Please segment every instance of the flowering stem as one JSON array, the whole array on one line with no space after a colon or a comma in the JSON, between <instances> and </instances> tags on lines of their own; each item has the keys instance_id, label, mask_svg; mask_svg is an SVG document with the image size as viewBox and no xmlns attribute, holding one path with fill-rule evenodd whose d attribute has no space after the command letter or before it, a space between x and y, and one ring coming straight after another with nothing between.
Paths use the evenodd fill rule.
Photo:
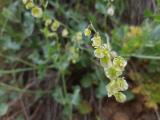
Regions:
<instances>
[{"instance_id":1,"label":"flowering stem","mask_svg":"<svg viewBox=\"0 0 160 120\"><path fill-rule=\"evenodd\" d=\"M84 35L88 37L92 37L91 39L92 43L92 45L94 48L95 49L94 52L95 57L99 59L100 61L100 63L104 70L106 77L110 79L110 82L107 86L106 84L106 88L108 96L109 97L114 96L117 101L120 102L124 102L126 99L126 97L124 93L122 92L128 89L128 85L126 81L122 75L123 72L126 65L127 65L127 61L122 57L117 55L115 51L111 50L109 38L107 34L105 34L106 40L107 40L107 44L105 43L103 43L103 41L99 33L97 32L96 31L94 27L91 22L91 31L89 27L87 27L84 31ZM95 31L95 32L93 36L94 37L90 36L92 35L91 32L92 30Z\"/></svg>"}]
</instances>

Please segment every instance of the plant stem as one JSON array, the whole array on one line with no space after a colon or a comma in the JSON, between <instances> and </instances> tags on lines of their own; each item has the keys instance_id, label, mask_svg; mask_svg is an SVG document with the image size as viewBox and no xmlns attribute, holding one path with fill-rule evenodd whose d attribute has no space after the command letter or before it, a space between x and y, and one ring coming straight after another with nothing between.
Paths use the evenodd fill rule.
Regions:
<instances>
[{"instance_id":1,"label":"plant stem","mask_svg":"<svg viewBox=\"0 0 160 120\"><path fill-rule=\"evenodd\" d=\"M147 59L156 60L160 60L160 56L155 56L145 55L131 54L129 55L123 55L121 56L128 57L134 57L143 59Z\"/></svg>"},{"instance_id":2,"label":"plant stem","mask_svg":"<svg viewBox=\"0 0 160 120\"><path fill-rule=\"evenodd\" d=\"M64 92L64 97L67 97L67 92L66 83L65 79L64 74L63 72L61 78L62 76L62 84Z\"/></svg>"},{"instance_id":3,"label":"plant stem","mask_svg":"<svg viewBox=\"0 0 160 120\"><path fill-rule=\"evenodd\" d=\"M34 68L37 67L33 64L20 58L16 58L13 60L15 60L22 63L32 67ZM9 60L13 59L13 57L9 57L4 55L1 53L0 52L0 57L2 57Z\"/></svg>"},{"instance_id":4,"label":"plant stem","mask_svg":"<svg viewBox=\"0 0 160 120\"><path fill-rule=\"evenodd\" d=\"M45 94L52 93L52 91L46 91L38 90L34 91L32 90L22 89L18 87L13 86L0 82L1 89L2 88L9 90L18 92L22 93L26 92L27 93L34 94L38 93Z\"/></svg>"}]
</instances>

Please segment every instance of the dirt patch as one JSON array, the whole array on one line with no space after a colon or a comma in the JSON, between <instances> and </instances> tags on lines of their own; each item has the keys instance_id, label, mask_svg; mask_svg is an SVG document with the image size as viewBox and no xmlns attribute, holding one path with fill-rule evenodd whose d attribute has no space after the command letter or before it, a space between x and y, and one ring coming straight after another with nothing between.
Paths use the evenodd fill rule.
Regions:
<instances>
[{"instance_id":1,"label":"dirt patch","mask_svg":"<svg viewBox=\"0 0 160 120\"><path fill-rule=\"evenodd\" d=\"M127 103L122 104L112 101L104 102L103 109L102 107L102 112L103 120L158 120L157 116L155 112L155 110L152 110L145 107L142 100L138 99Z\"/></svg>"}]
</instances>

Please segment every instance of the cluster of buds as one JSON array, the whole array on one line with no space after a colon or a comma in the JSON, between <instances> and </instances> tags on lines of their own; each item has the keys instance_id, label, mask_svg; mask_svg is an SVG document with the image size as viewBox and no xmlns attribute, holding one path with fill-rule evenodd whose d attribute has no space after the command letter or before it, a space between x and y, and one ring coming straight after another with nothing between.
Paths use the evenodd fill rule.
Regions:
<instances>
[{"instance_id":1,"label":"cluster of buds","mask_svg":"<svg viewBox=\"0 0 160 120\"><path fill-rule=\"evenodd\" d=\"M47 17L47 18L43 16L43 12L42 7L45 8L47 7L48 3L48 1L44 0L40 0L40 6L43 6L41 7L40 7L34 3L34 0L22 0L22 1L25 6L27 10L31 10L31 13L33 17L38 18L42 18L44 21L44 27L45 25L44 29L41 30L47 38L50 37L56 36L58 34L56 33L57 31L60 27L61 26L63 26L63 28L62 32L61 30L62 37L67 37L68 35L69 34L67 29L66 28L65 26L64 28L63 24L58 21L58 20L50 18Z\"/></svg>"},{"instance_id":2,"label":"cluster of buds","mask_svg":"<svg viewBox=\"0 0 160 120\"><path fill-rule=\"evenodd\" d=\"M124 102L126 99L126 97L124 93L122 92L128 89L128 85L126 81L122 75L125 67L127 64L126 60L122 57L117 55L115 51L112 51L111 47L110 47L109 43L105 44L106 43L103 43L102 39L99 33L95 31L95 30L92 25L88 27L84 30L84 35L88 37L91 37L92 45L93 46L95 50L94 49L94 54L96 58L100 59L100 63L104 70L106 77L110 79L110 82L107 86L106 84L106 88L108 96L109 97L114 96L118 102ZM92 31L94 30L94 35L92 35Z\"/></svg>"},{"instance_id":3,"label":"cluster of buds","mask_svg":"<svg viewBox=\"0 0 160 120\"><path fill-rule=\"evenodd\" d=\"M33 17L37 18L41 18L43 16L43 12L42 7L39 7L39 6L35 4L33 0L22 0L22 1L25 6L27 10L31 10L31 13ZM44 6L48 5L47 4L46 2L45 5L44 4L44 2L42 3Z\"/></svg>"},{"instance_id":4,"label":"cluster of buds","mask_svg":"<svg viewBox=\"0 0 160 120\"><path fill-rule=\"evenodd\" d=\"M79 55L80 49L79 49L82 44L83 44L82 37L82 32L78 31L79 32L75 32L72 37L71 40L72 40L72 44L70 48L69 49L70 58L73 64L77 63L79 60L80 56Z\"/></svg>"},{"instance_id":5,"label":"cluster of buds","mask_svg":"<svg viewBox=\"0 0 160 120\"><path fill-rule=\"evenodd\" d=\"M57 34L59 31L60 30L61 36L65 38L66 37L67 37L69 33L66 27L67 26L64 26L61 22L56 19L48 18L44 18L44 28L41 30L44 34L46 38L54 37L58 35ZM61 27L63 29L60 29Z\"/></svg>"}]
</instances>

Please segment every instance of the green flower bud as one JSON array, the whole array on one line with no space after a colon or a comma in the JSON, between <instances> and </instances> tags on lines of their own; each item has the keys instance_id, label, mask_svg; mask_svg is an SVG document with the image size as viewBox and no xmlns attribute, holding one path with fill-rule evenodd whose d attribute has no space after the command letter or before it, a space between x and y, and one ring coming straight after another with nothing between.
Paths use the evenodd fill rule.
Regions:
<instances>
[{"instance_id":1,"label":"green flower bud","mask_svg":"<svg viewBox=\"0 0 160 120\"><path fill-rule=\"evenodd\" d=\"M113 60L113 65L120 69L124 69L124 68L127 64L127 63L123 57L119 56L117 58L116 56Z\"/></svg>"},{"instance_id":2,"label":"green flower bud","mask_svg":"<svg viewBox=\"0 0 160 120\"><path fill-rule=\"evenodd\" d=\"M28 9L32 9L34 6L34 5L33 1L28 1L30 2L27 2L25 6L27 10Z\"/></svg>"},{"instance_id":3,"label":"green flower bud","mask_svg":"<svg viewBox=\"0 0 160 120\"><path fill-rule=\"evenodd\" d=\"M41 18L43 14L43 12L41 8L37 6L36 6L32 8L31 12L32 16L36 17L37 18Z\"/></svg>"},{"instance_id":4,"label":"green flower bud","mask_svg":"<svg viewBox=\"0 0 160 120\"><path fill-rule=\"evenodd\" d=\"M45 22L45 26L49 26L52 22L52 19L46 19Z\"/></svg>"},{"instance_id":5,"label":"green flower bud","mask_svg":"<svg viewBox=\"0 0 160 120\"><path fill-rule=\"evenodd\" d=\"M62 35L63 37L67 37L68 35L69 34L67 29L66 28L62 30Z\"/></svg>"},{"instance_id":6,"label":"green flower bud","mask_svg":"<svg viewBox=\"0 0 160 120\"><path fill-rule=\"evenodd\" d=\"M57 30L60 26L60 22L56 20L55 19L51 26L51 30L53 31L57 31Z\"/></svg>"},{"instance_id":7,"label":"green flower bud","mask_svg":"<svg viewBox=\"0 0 160 120\"><path fill-rule=\"evenodd\" d=\"M124 91L128 89L128 85L125 79L123 78L118 78L116 81L117 87L119 90L120 91Z\"/></svg>"},{"instance_id":8,"label":"green flower bud","mask_svg":"<svg viewBox=\"0 0 160 120\"><path fill-rule=\"evenodd\" d=\"M82 32L78 32L77 31L76 36L75 38L78 43L81 43L82 41Z\"/></svg>"},{"instance_id":9,"label":"green flower bud","mask_svg":"<svg viewBox=\"0 0 160 120\"><path fill-rule=\"evenodd\" d=\"M22 0L22 3L25 4L29 1L27 0Z\"/></svg>"},{"instance_id":10,"label":"green flower bud","mask_svg":"<svg viewBox=\"0 0 160 120\"><path fill-rule=\"evenodd\" d=\"M114 94L116 101L120 102L121 103L125 102L126 100L126 95L125 95L121 92L116 93Z\"/></svg>"},{"instance_id":11,"label":"green flower bud","mask_svg":"<svg viewBox=\"0 0 160 120\"><path fill-rule=\"evenodd\" d=\"M46 27L42 29L41 30L41 31L44 35L46 38L55 37L57 37L57 33L55 32L50 32L50 30Z\"/></svg>"},{"instance_id":12,"label":"green flower bud","mask_svg":"<svg viewBox=\"0 0 160 120\"><path fill-rule=\"evenodd\" d=\"M101 38L99 34L98 34L94 35L95 36L91 39L92 43L92 46L96 48L100 47L102 45L102 41Z\"/></svg>"},{"instance_id":13,"label":"green flower bud","mask_svg":"<svg viewBox=\"0 0 160 120\"><path fill-rule=\"evenodd\" d=\"M29 2L33 2L33 0L22 0L22 1L23 4L27 4Z\"/></svg>"},{"instance_id":14,"label":"green flower bud","mask_svg":"<svg viewBox=\"0 0 160 120\"><path fill-rule=\"evenodd\" d=\"M117 57L117 53L115 51L111 51L110 54L112 58L113 58Z\"/></svg>"},{"instance_id":15,"label":"green flower bud","mask_svg":"<svg viewBox=\"0 0 160 120\"><path fill-rule=\"evenodd\" d=\"M110 97L114 95L119 92L119 88L118 88L116 80L111 80L111 81L107 86L106 84L106 88L108 96L109 97Z\"/></svg>"},{"instance_id":16,"label":"green flower bud","mask_svg":"<svg viewBox=\"0 0 160 120\"><path fill-rule=\"evenodd\" d=\"M101 44L103 45L99 47L104 51L102 52L106 55L109 55L109 51L106 44Z\"/></svg>"},{"instance_id":17,"label":"green flower bud","mask_svg":"<svg viewBox=\"0 0 160 120\"><path fill-rule=\"evenodd\" d=\"M90 36L91 34L91 30L88 28L87 27L84 31L84 35L86 36Z\"/></svg>"},{"instance_id":18,"label":"green flower bud","mask_svg":"<svg viewBox=\"0 0 160 120\"><path fill-rule=\"evenodd\" d=\"M107 54L106 56L100 59L100 64L105 68L110 67L112 63L111 62L110 58Z\"/></svg>"},{"instance_id":19,"label":"green flower bud","mask_svg":"<svg viewBox=\"0 0 160 120\"><path fill-rule=\"evenodd\" d=\"M117 92L119 92L115 90L115 80L112 80L111 82L106 85L106 88L108 97L110 97L116 93Z\"/></svg>"},{"instance_id":20,"label":"green flower bud","mask_svg":"<svg viewBox=\"0 0 160 120\"><path fill-rule=\"evenodd\" d=\"M72 41L78 45L82 44L83 43L82 38L82 32L78 31L80 32L76 32L72 37Z\"/></svg>"},{"instance_id":21,"label":"green flower bud","mask_svg":"<svg viewBox=\"0 0 160 120\"><path fill-rule=\"evenodd\" d=\"M103 49L99 48L98 48L94 51L94 55L98 58L103 58L104 56Z\"/></svg>"},{"instance_id":22,"label":"green flower bud","mask_svg":"<svg viewBox=\"0 0 160 120\"><path fill-rule=\"evenodd\" d=\"M106 76L110 79L112 80L115 79L121 75L122 75L122 71L121 70L117 70L114 66L109 67L111 68L104 68Z\"/></svg>"},{"instance_id":23,"label":"green flower bud","mask_svg":"<svg viewBox=\"0 0 160 120\"><path fill-rule=\"evenodd\" d=\"M109 98L110 97L113 95L117 95L117 100L118 98L119 100L118 96L119 97L117 93L120 93L120 91L123 91L128 89L128 85L126 81L122 78L117 79L119 80L111 80L111 82L107 85L106 86L107 93Z\"/></svg>"},{"instance_id":24,"label":"green flower bud","mask_svg":"<svg viewBox=\"0 0 160 120\"><path fill-rule=\"evenodd\" d=\"M108 56L108 51L106 47L106 46L103 45L98 48L96 48L95 52L94 50L94 55L98 58L103 58L104 56Z\"/></svg>"},{"instance_id":25,"label":"green flower bud","mask_svg":"<svg viewBox=\"0 0 160 120\"><path fill-rule=\"evenodd\" d=\"M107 13L108 15L113 16L115 11L114 8L114 6L110 6L107 11Z\"/></svg>"},{"instance_id":26,"label":"green flower bud","mask_svg":"<svg viewBox=\"0 0 160 120\"><path fill-rule=\"evenodd\" d=\"M70 55L70 59L73 61L71 62L75 64L78 60L79 58L78 49L77 49L74 47L70 47L69 49Z\"/></svg>"}]
</instances>

